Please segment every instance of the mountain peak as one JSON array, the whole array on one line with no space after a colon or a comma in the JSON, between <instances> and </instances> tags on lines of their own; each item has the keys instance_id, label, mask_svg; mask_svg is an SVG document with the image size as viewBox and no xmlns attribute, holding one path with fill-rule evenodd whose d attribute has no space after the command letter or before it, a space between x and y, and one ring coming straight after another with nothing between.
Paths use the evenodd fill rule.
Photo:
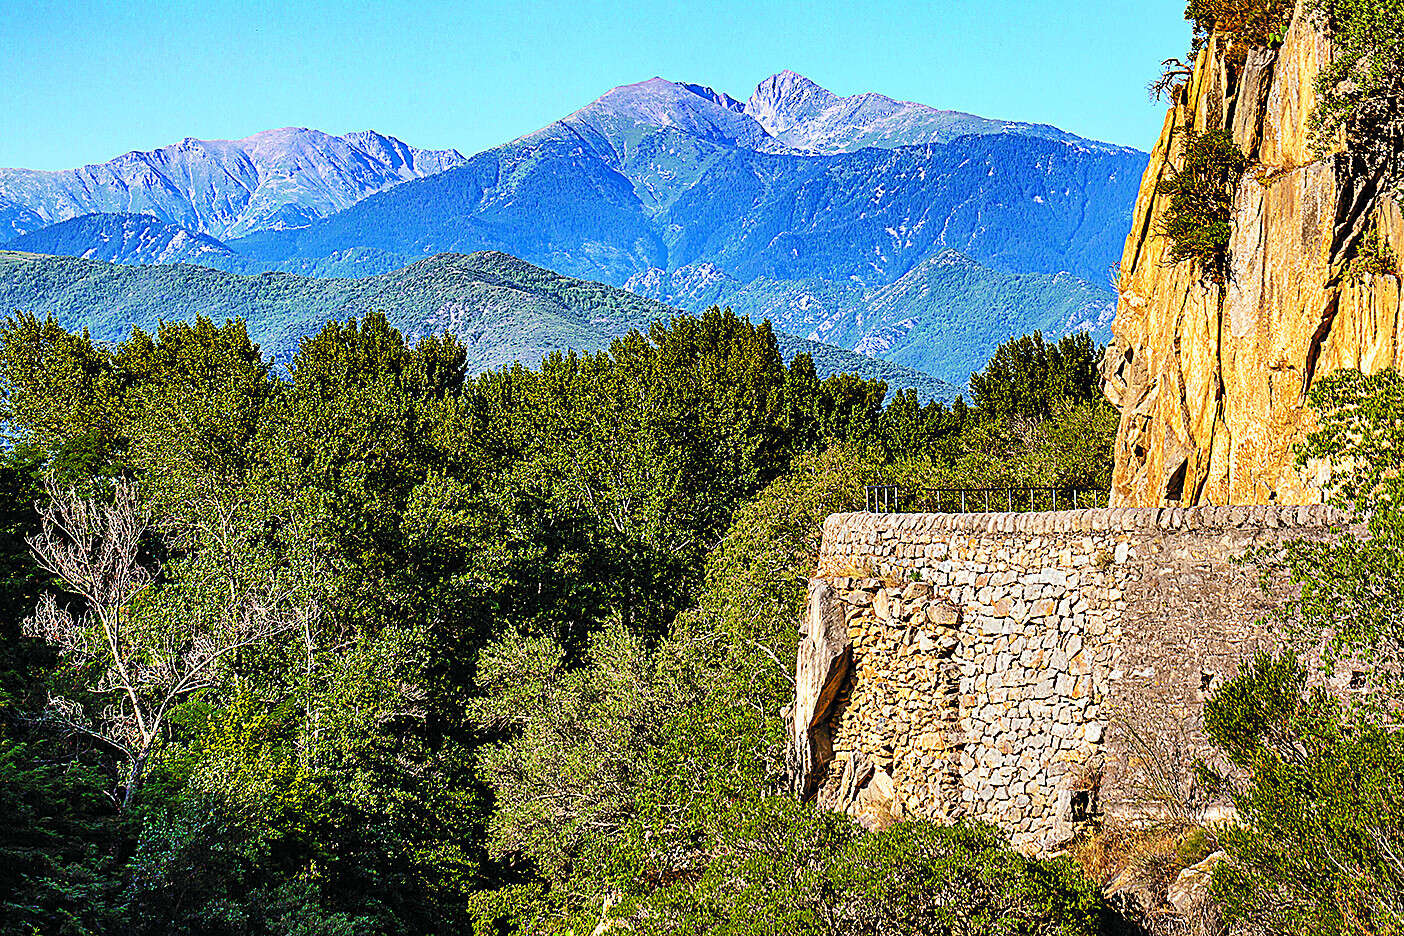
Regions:
<instances>
[{"instance_id":1,"label":"mountain peak","mask_svg":"<svg viewBox=\"0 0 1404 936\"><path fill-rule=\"evenodd\" d=\"M745 105L744 112L756 120L775 139L792 150L827 155L867 148L887 148L949 142L961 136L1014 134L1085 146L1103 151L1122 151L1119 147L1087 141L1050 126L996 120L907 101L900 101L872 91L841 97L799 73L786 69L761 82Z\"/></svg>"},{"instance_id":2,"label":"mountain peak","mask_svg":"<svg viewBox=\"0 0 1404 936\"><path fill-rule=\"evenodd\" d=\"M524 138L528 139L554 132L562 125L608 141L613 149L625 149L637 139L639 128L678 131L713 142L760 149L772 143L764 129L745 113L745 105L730 96L703 85L682 83L656 76L647 80L610 89L594 101L560 121Z\"/></svg>"},{"instance_id":3,"label":"mountain peak","mask_svg":"<svg viewBox=\"0 0 1404 936\"><path fill-rule=\"evenodd\" d=\"M779 136L804 122L810 115L822 111L838 99L836 95L799 73L786 69L762 81L745 104L745 112L754 118L773 136Z\"/></svg>"},{"instance_id":4,"label":"mountain peak","mask_svg":"<svg viewBox=\"0 0 1404 936\"><path fill-rule=\"evenodd\" d=\"M0 240L88 214L150 215L177 227L223 239L262 230L304 226L393 185L445 171L466 161L456 150L422 150L372 130L337 136L301 126L265 130L236 140L188 138L153 150L128 152L104 163L57 171L0 169ZM26 199L23 212L10 207L19 198Z\"/></svg>"}]
</instances>

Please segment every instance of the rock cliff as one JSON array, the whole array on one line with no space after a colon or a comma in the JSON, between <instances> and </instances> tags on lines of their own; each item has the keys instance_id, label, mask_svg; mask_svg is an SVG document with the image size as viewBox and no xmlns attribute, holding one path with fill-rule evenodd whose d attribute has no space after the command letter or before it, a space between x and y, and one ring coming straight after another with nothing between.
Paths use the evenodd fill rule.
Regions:
<instances>
[{"instance_id":1,"label":"rock cliff","mask_svg":"<svg viewBox=\"0 0 1404 936\"><path fill-rule=\"evenodd\" d=\"M1315 101L1314 80L1331 55L1330 42L1300 6L1279 49L1232 54L1218 41L1201 52L1185 87L1178 92L1144 176L1119 274L1115 338L1104 365L1107 395L1121 411L1112 494L1113 506L1309 503L1320 501L1319 478L1303 476L1294 466L1294 447L1312 426L1305 400L1311 382L1334 369L1358 368L1368 373L1403 365L1399 273L1363 276L1347 266L1352 246L1372 222L1396 255L1404 252L1404 217L1397 202L1362 198L1363 187L1342 158L1313 152L1308 123ZM1221 285L1204 282L1191 264L1169 262L1167 239L1157 233L1169 199L1157 187L1178 162L1188 130L1228 129L1251 164L1236 192L1227 281Z\"/></svg>"}]
</instances>

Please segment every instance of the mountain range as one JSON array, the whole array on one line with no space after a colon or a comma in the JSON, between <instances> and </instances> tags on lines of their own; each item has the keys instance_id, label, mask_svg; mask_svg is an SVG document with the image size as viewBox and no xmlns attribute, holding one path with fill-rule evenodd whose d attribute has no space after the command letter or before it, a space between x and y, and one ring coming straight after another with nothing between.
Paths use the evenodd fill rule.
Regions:
<instances>
[{"instance_id":1,"label":"mountain range","mask_svg":"<svg viewBox=\"0 0 1404 936\"><path fill-rule=\"evenodd\" d=\"M185 143L64 174L0 170L0 224L18 233L4 248L130 263L195 263L238 274L278 271L313 277L371 277L408 269L434 254L500 252L574 278L627 288L668 307L695 311L717 302L803 337L835 344L962 384L998 342L1039 327L1056 335L1082 327L1104 338L1115 299L1105 285L1107 269L1120 254L1147 154L1042 125L1000 121L865 93L844 98L788 70L765 80L745 102L705 87L658 78L613 89L560 121L468 159L453 151L424 151L372 132L336 137L311 131L273 131L231 143Z\"/></svg>"},{"instance_id":2,"label":"mountain range","mask_svg":"<svg viewBox=\"0 0 1404 936\"><path fill-rule=\"evenodd\" d=\"M422 150L371 130L336 136L305 128L282 128L231 141L188 139L150 152L130 152L105 163L58 171L0 169L0 234L22 235L54 223L93 213L144 213L195 232L226 238L261 231L306 225L398 183L431 175L464 163L464 157L455 150Z\"/></svg>"}]
</instances>

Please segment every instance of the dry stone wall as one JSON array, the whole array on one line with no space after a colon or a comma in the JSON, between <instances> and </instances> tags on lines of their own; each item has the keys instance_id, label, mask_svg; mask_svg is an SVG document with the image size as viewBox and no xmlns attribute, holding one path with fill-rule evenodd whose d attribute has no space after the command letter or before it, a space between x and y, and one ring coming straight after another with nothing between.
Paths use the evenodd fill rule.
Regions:
<instances>
[{"instance_id":1,"label":"dry stone wall","mask_svg":"<svg viewBox=\"0 0 1404 936\"><path fill-rule=\"evenodd\" d=\"M965 816L992 821L1028 851L1049 851L1072 836L1078 823L1100 813L1125 816L1151 807L1143 791L1158 771L1186 775L1194 757L1213 755L1200 731L1202 701L1254 651L1278 646L1280 635L1259 623L1292 594L1286 582L1264 593L1256 569L1236 561L1245 551L1295 538L1349 535L1338 512L1318 506L1087 510L1036 514L839 514L828 518L802 635L793 718L799 791L872 825L911 815L951 821Z\"/></svg>"}]
</instances>

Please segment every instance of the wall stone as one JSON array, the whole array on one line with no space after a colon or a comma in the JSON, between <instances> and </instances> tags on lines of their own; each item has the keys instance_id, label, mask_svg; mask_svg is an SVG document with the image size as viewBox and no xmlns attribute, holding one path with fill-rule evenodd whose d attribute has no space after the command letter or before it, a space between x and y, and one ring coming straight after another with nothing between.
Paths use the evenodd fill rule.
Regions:
<instances>
[{"instance_id":1,"label":"wall stone","mask_svg":"<svg viewBox=\"0 0 1404 936\"><path fill-rule=\"evenodd\" d=\"M1348 535L1340 512L1318 506L1116 509L1016 514L838 514L827 518L798 664L795 735L800 791L873 827L906 816L985 819L1006 830L1016 845L1035 852L1056 848L1092 815L1128 816L1147 807L1141 791L1151 770L1164 770L1137 736L1182 772L1195 757L1213 755L1200 730L1203 700L1257 650L1277 646L1280 635L1260 621L1292 594L1285 581L1264 593L1256 570L1235 560L1247 550L1301 537Z\"/></svg>"}]
</instances>

